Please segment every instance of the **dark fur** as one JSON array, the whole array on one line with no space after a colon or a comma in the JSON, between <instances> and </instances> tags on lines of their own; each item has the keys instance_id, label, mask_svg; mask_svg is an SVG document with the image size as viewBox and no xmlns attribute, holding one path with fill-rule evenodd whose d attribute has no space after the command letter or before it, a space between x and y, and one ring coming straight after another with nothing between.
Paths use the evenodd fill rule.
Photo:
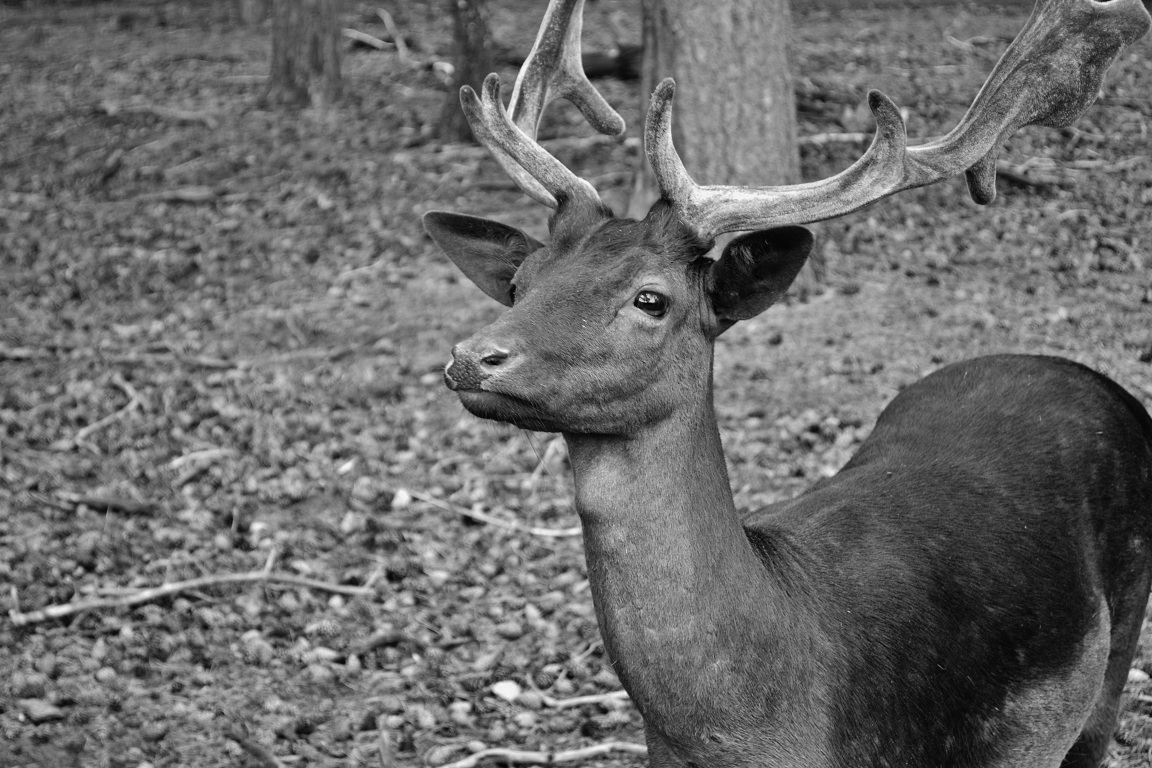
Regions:
<instances>
[{"instance_id":1,"label":"dark fur","mask_svg":"<svg viewBox=\"0 0 1152 768\"><path fill-rule=\"evenodd\" d=\"M594 598L607 653L644 718L653 767L1009 768L1094 768L1107 750L1152 580L1152 421L1140 403L1110 380L1068 360L1032 356L991 356L947 367L906 389L883 412L871 436L842 471L795 500L737 519L711 397L712 339L733 323L759 313L784 293L812 245L806 230L787 228L746 234L729 243L718 263L702 259L711 244L698 242L660 202L641 223L561 203L547 247L506 226L429 213L429 232L485 291L516 307L457 348L445 377L473 414L564 433L569 446ZM668 312L656 320L635 307L635 295L655 287L668 297Z\"/></svg>"},{"instance_id":2,"label":"dark fur","mask_svg":"<svg viewBox=\"0 0 1152 768\"><path fill-rule=\"evenodd\" d=\"M1057 358L997 356L951 365L903 391L885 410L870 437L841 472L793 501L767 508L744 521L750 537L763 553L803 547L812 607L842 644L824 649L840 681L833 707L837 765L983 765L997 757L997 744L1012 729L1027 726L1002 718L1006 699L1046 677L1061 675L1075 662L1078 643L1092 625L1098 591L1106 596L1113 628L1128 638L1113 650L1116 666L1126 674L1135 646L1127 625L1139 626L1148 594L1152 529L1152 421L1141 405L1113 382L1082 366ZM1085 766L1098 764L1106 742L1075 747Z\"/></svg>"}]
</instances>

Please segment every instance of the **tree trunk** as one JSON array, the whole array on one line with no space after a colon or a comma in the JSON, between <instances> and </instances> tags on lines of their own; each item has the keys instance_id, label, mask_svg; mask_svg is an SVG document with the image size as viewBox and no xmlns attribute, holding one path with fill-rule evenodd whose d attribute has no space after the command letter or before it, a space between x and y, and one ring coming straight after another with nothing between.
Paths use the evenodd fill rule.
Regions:
<instances>
[{"instance_id":1,"label":"tree trunk","mask_svg":"<svg viewBox=\"0 0 1152 768\"><path fill-rule=\"evenodd\" d=\"M689 173L701 184L761 185L791 183L799 179L799 159L796 137L795 99L790 72L790 10L788 0L718 0L706 4L693 0L643 0L644 22L643 114L647 111L647 99L661 79L672 76L677 84L673 122L673 139ZM659 195L649 167L643 163L629 208L629 216L642 216Z\"/></svg>"},{"instance_id":2,"label":"tree trunk","mask_svg":"<svg viewBox=\"0 0 1152 768\"><path fill-rule=\"evenodd\" d=\"M271 73L266 98L270 103L297 106L327 106L339 100L341 92L339 33L337 0L275 0L273 8L272 52Z\"/></svg>"},{"instance_id":3,"label":"tree trunk","mask_svg":"<svg viewBox=\"0 0 1152 768\"><path fill-rule=\"evenodd\" d=\"M446 141L472 141L473 136L460 105L459 90L462 85L469 85L479 91L484 78L494 70L494 59L487 17L486 0L448 0L454 21L455 40L454 79L443 105L437 131L439 138Z\"/></svg>"},{"instance_id":4,"label":"tree trunk","mask_svg":"<svg viewBox=\"0 0 1152 768\"><path fill-rule=\"evenodd\" d=\"M270 4L269 0L237 0L237 10L239 17L241 23L245 25L257 25L261 23L268 17L269 13Z\"/></svg>"}]
</instances>

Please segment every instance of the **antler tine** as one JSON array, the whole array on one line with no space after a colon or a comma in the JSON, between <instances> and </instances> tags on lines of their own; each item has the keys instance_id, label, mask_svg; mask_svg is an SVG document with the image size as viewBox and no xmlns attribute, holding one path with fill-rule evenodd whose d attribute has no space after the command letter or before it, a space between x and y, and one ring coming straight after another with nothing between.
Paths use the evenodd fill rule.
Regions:
<instances>
[{"instance_id":1,"label":"antler tine","mask_svg":"<svg viewBox=\"0 0 1152 768\"><path fill-rule=\"evenodd\" d=\"M848 169L825 180L797 185L753 188L697 185L689 176L671 141L671 118L674 84L666 79L654 92L646 123L645 146L663 197L671 202L682 221L707 241L722 233L818 221L849 213L901 190L927 185L965 170L972 199L983 205L995 199L995 164L1003 141L1024 125L1069 126L1094 101L1105 73L1122 49L1146 33L1152 20L1140 0L1038 0L1030 19L1000 59L964 117L946 136L907 148L905 124L893 102L878 91L869 92L869 104L878 125L870 149Z\"/></svg>"},{"instance_id":2,"label":"antler tine","mask_svg":"<svg viewBox=\"0 0 1152 768\"><path fill-rule=\"evenodd\" d=\"M528 136L535 139L540 118L547 104L553 99L563 97L572 102L596 130L607 135L620 135L625 129L624 120L604 99L589 81L583 70L581 54L582 15L584 0L553 0L547 9L534 45L518 75L508 110L517 126ZM557 93L550 99L549 92L554 89Z\"/></svg>"},{"instance_id":3,"label":"antler tine","mask_svg":"<svg viewBox=\"0 0 1152 768\"><path fill-rule=\"evenodd\" d=\"M617 135L624 131L624 121L593 87L583 72L580 53L583 0L551 0L531 52L520 69L507 112L501 103L499 76L493 73L485 79L482 98L466 85L461 90L462 106L475 135L488 149L521 190L537 201L556 209L561 197L575 197L599 204L601 200L592 185L577 176L536 143L537 128L544 109L555 98L564 97L573 102L594 128L603 133Z\"/></svg>"}]
</instances>

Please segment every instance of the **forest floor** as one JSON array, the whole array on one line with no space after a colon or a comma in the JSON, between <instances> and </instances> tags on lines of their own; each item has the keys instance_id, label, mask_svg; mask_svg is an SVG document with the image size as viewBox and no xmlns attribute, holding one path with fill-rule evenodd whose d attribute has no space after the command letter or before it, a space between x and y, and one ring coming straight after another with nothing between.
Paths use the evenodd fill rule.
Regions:
<instances>
[{"instance_id":1,"label":"forest floor","mask_svg":"<svg viewBox=\"0 0 1152 768\"><path fill-rule=\"evenodd\" d=\"M639 720L604 657L592 608L563 444L552 435L524 433L471 418L440 380L451 346L497 316L500 308L461 277L421 231L420 214L436 208L496 217L542 236L546 212L519 194L481 151L431 139L447 89L434 63L450 57L450 30L443 14L422 4L391 5L397 24L414 37L410 63L392 51L349 51L344 60L346 100L332 111L270 112L260 102L269 56L269 28L238 26L226 4L141 1L0 9L0 582L7 618L0 618L0 766L442 766L486 748L556 751L643 740ZM1152 157L1152 44L1146 39L1119 58L1095 107L1070 130L1028 129L1011 140L1005 159L1036 184L1001 183L998 201L984 209L971 203L960 180L901 195L816 229L826 271L781 306L724 334L716 352L717 405L738 507L748 509L792 495L842 465L896 391L946 362L1000 350L1062 354L1104 371L1152 405ZM795 67L802 136L872 130L864 94L876 86L908 110L911 137L938 135L953 125L1028 12L1018 4L796 11ZM566 104L549 114L542 133L559 156L617 203L625 199L637 142L566 140L590 134ZM1152 638L1144 637L1110 759L1112 768L1152 763ZM591 7L585 27L592 48L611 45L613 27L639 40L633 7L605 0ZM536 3L493 3L500 42L526 49L534 32ZM805 177L829 176L864 150L856 143L805 147ZM599 85L638 134L638 84L608 81ZM642 756L617 751L582 761L587 766L642 766ZM346 24L385 38L372 6L351 13ZM600 696L580 706L557 706L572 696ZM165 595L144 590L195 579Z\"/></svg>"}]
</instances>

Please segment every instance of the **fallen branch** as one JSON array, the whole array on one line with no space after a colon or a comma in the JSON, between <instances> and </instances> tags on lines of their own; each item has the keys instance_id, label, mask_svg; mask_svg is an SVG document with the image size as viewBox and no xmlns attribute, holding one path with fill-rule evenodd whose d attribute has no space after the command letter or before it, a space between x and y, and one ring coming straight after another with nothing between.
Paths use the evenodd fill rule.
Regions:
<instances>
[{"instance_id":1,"label":"fallen branch","mask_svg":"<svg viewBox=\"0 0 1152 768\"><path fill-rule=\"evenodd\" d=\"M158 504L151 502L140 502L128 499L96 495L76 494L58 491L57 496L60 501L70 506L71 511L80 506L85 506L97 512L123 512L129 514L153 514L159 509ZM55 505L63 509L63 504Z\"/></svg>"},{"instance_id":2,"label":"fallen branch","mask_svg":"<svg viewBox=\"0 0 1152 768\"><path fill-rule=\"evenodd\" d=\"M377 14L381 19L392 38L397 50L398 56L400 60L404 65L408 66L412 64L412 58L406 43L393 18L389 12L382 8L377 8Z\"/></svg>"},{"instance_id":3,"label":"fallen branch","mask_svg":"<svg viewBox=\"0 0 1152 768\"><path fill-rule=\"evenodd\" d=\"M146 401L119 373L115 373L112 378L112 382L129 396L129 401L125 406L110 414L82 428L70 439L64 439L54 442L51 447L55 450L67 451L80 446L85 446L97 453L98 449L88 443L88 439L94 434L145 405Z\"/></svg>"},{"instance_id":4,"label":"fallen branch","mask_svg":"<svg viewBox=\"0 0 1152 768\"><path fill-rule=\"evenodd\" d=\"M621 752L639 755L647 755L647 749L644 745L627 742L614 741L582 748L555 752L533 751L524 751L496 748L482 750L464 759L439 766L439 768L475 768L481 761L489 758L500 759L507 763L524 765L543 764L549 765L558 763L573 762L617 752Z\"/></svg>"},{"instance_id":5,"label":"fallen branch","mask_svg":"<svg viewBox=\"0 0 1152 768\"><path fill-rule=\"evenodd\" d=\"M0 347L0 361L8 360L11 361L25 361L52 358L53 354L47 350L22 347Z\"/></svg>"},{"instance_id":6,"label":"fallen branch","mask_svg":"<svg viewBox=\"0 0 1152 768\"><path fill-rule=\"evenodd\" d=\"M245 751L254 757L266 768L287 768L287 765L268 750L256 742L250 739L244 726L234 722L226 723L224 730L225 736L235 742Z\"/></svg>"},{"instance_id":7,"label":"fallen branch","mask_svg":"<svg viewBox=\"0 0 1152 768\"><path fill-rule=\"evenodd\" d=\"M820 147L832 144L858 144L870 142L872 134L851 132L853 133L820 133L798 138L799 147Z\"/></svg>"},{"instance_id":8,"label":"fallen branch","mask_svg":"<svg viewBox=\"0 0 1152 768\"><path fill-rule=\"evenodd\" d=\"M141 590L116 598L94 598L56 605L23 613L16 606L9 611L9 619L17 627L70 616L90 610L131 607L183 593L220 585L242 583L265 583L269 585L292 586L320 590L350 596L361 596L371 594L371 589L334 584L308 578L283 574L273 574L262 570L244 573L209 576L178 582L167 583L160 586Z\"/></svg>"},{"instance_id":9,"label":"fallen branch","mask_svg":"<svg viewBox=\"0 0 1152 768\"><path fill-rule=\"evenodd\" d=\"M214 448L194 452L180 456L170 461L168 465L170 469L182 470L172 485L177 488L182 488L207 471L215 464L221 460L235 456L237 452L233 449L225 448Z\"/></svg>"},{"instance_id":10,"label":"fallen branch","mask_svg":"<svg viewBox=\"0 0 1152 768\"><path fill-rule=\"evenodd\" d=\"M341 31L342 36L360 44L379 50L384 50L390 47L388 43L380 39L368 34L352 28L343 28Z\"/></svg>"},{"instance_id":11,"label":"fallen branch","mask_svg":"<svg viewBox=\"0 0 1152 768\"><path fill-rule=\"evenodd\" d=\"M450 162L460 160L476 160L488 157L488 150L482 146L467 144L446 144L435 147L426 147L396 151L392 157L393 162L401 164L410 162L418 156L441 161ZM639 137L630 137L623 139L615 136L595 135L586 137L566 137L543 140L539 143L550 153L585 150L607 144L617 144L631 151L639 151L641 144Z\"/></svg>"},{"instance_id":12,"label":"fallen branch","mask_svg":"<svg viewBox=\"0 0 1152 768\"><path fill-rule=\"evenodd\" d=\"M202 124L210 129L218 128L218 122L214 116L208 114L152 105L132 105L124 106L105 99L97 106L97 110L111 117L121 113L130 114L145 114L164 120L177 123L197 123Z\"/></svg>"},{"instance_id":13,"label":"fallen branch","mask_svg":"<svg viewBox=\"0 0 1152 768\"><path fill-rule=\"evenodd\" d=\"M229 448L212 448L196 451L182 455L171 460L168 464L169 469L179 470L190 464L212 463L220 459L230 457L236 455L236 450Z\"/></svg>"},{"instance_id":14,"label":"fallen branch","mask_svg":"<svg viewBox=\"0 0 1152 768\"><path fill-rule=\"evenodd\" d=\"M612 704L630 701L630 697L626 691L621 690L603 694L597 694L564 698L556 698L540 693L542 704L550 708L559 709L571 708L591 704Z\"/></svg>"},{"instance_id":15,"label":"fallen branch","mask_svg":"<svg viewBox=\"0 0 1152 768\"><path fill-rule=\"evenodd\" d=\"M532 535L551 538L573 537L581 535L582 530L579 526L570 528L556 529L527 526L515 521L502 519L479 511L475 509L470 509L444 501L433 496L416 491L409 491L410 495L414 498L437 507L445 511L463 516L480 522L509 530L527 533Z\"/></svg>"},{"instance_id":16,"label":"fallen branch","mask_svg":"<svg viewBox=\"0 0 1152 768\"><path fill-rule=\"evenodd\" d=\"M220 195L210 187L204 186L192 186L167 190L141 195L136 199L148 202L162 202L196 204L202 204L215 203L220 199Z\"/></svg>"},{"instance_id":17,"label":"fallen branch","mask_svg":"<svg viewBox=\"0 0 1152 768\"><path fill-rule=\"evenodd\" d=\"M385 724L385 718L381 715L376 718L379 768L395 768L395 752L392 744L392 740Z\"/></svg>"}]
</instances>

